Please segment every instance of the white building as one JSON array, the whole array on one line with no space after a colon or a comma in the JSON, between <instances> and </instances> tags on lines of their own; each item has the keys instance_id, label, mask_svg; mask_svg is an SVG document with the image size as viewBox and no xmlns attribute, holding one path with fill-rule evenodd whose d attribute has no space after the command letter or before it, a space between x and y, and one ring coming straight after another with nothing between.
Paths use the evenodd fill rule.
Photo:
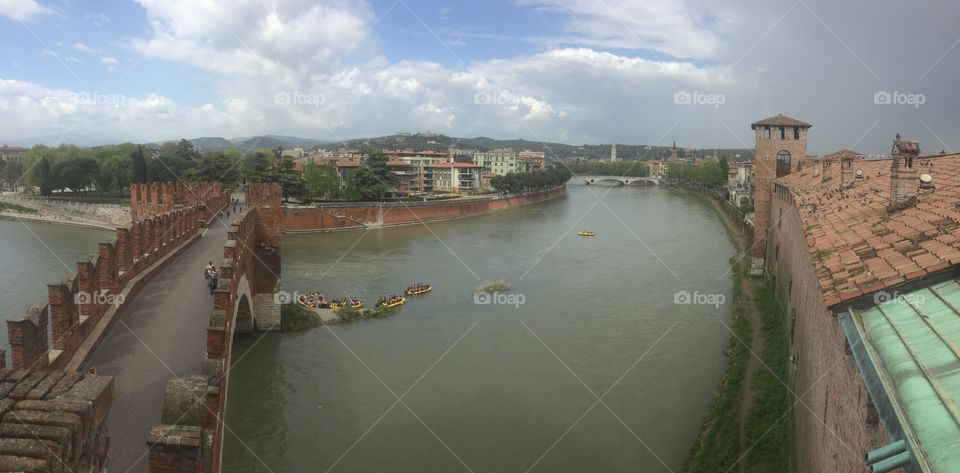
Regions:
<instances>
[{"instance_id":1,"label":"white building","mask_svg":"<svg viewBox=\"0 0 960 473\"><path fill-rule=\"evenodd\" d=\"M481 190L484 167L476 164L466 163L445 162L432 164L434 183L433 190L441 192L466 193L464 194L476 193Z\"/></svg>"},{"instance_id":2,"label":"white building","mask_svg":"<svg viewBox=\"0 0 960 473\"><path fill-rule=\"evenodd\" d=\"M531 172L531 165L529 161L521 161L517 152L510 149L494 149L494 150L478 152L473 155L473 163L477 165L481 166L498 175L504 175L512 173L527 172Z\"/></svg>"}]
</instances>

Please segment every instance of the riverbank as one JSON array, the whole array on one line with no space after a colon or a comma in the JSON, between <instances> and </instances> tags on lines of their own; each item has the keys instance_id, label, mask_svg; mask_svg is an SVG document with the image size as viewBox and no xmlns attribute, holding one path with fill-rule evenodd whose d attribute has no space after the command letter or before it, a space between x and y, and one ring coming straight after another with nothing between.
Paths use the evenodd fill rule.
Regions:
<instances>
[{"instance_id":1,"label":"riverbank","mask_svg":"<svg viewBox=\"0 0 960 473\"><path fill-rule=\"evenodd\" d=\"M740 263L746 261L752 248L751 227L734 208L714 194L695 188L679 186L705 196L720 216L737 251L731 265L733 281L733 297L731 337L729 350L730 365L717 392L714 403L691 454L686 471L692 473L727 471L746 473L776 471L788 471L791 421L788 390L784 382L788 374L787 346L783 311L766 280L750 279Z\"/></svg>"},{"instance_id":2,"label":"riverbank","mask_svg":"<svg viewBox=\"0 0 960 473\"><path fill-rule=\"evenodd\" d=\"M283 207L283 229L284 233L301 233L324 232L365 228L377 228L436 222L484 214L546 201L565 195L567 187L564 185L541 191L517 194L455 199L427 202L360 203L324 204L317 207Z\"/></svg>"},{"instance_id":3,"label":"riverbank","mask_svg":"<svg viewBox=\"0 0 960 473\"><path fill-rule=\"evenodd\" d=\"M0 213L0 219L19 221L25 221L39 223L44 223L75 226L112 231L116 230L116 227L110 226L104 223L87 222L67 219L51 216L44 216L18 213L16 212L4 211Z\"/></svg>"}]
</instances>

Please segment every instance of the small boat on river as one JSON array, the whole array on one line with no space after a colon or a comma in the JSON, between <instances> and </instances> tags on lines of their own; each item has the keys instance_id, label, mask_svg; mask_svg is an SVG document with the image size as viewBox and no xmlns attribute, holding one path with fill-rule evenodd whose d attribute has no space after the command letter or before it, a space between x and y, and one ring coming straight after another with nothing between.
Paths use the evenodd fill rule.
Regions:
<instances>
[{"instance_id":1,"label":"small boat on river","mask_svg":"<svg viewBox=\"0 0 960 473\"><path fill-rule=\"evenodd\" d=\"M595 236L595 232L591 231L581 231L577 232L577 236L591 237Z\"/></svg>"}]
</instances>

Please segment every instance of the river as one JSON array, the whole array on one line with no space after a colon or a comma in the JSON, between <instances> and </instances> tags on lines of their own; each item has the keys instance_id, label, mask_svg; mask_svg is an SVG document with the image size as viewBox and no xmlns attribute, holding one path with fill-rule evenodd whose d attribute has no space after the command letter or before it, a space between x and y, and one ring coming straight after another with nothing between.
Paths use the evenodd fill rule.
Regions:
<instances>
[{"instance_id":1,"label":"river","mask_svg":"<svg viewBox=\"0 0 960 473\"><path fill-rule=\"evenodd\" d=\"M655 187L586 187L571 183L567 195L552 201L466 219L388 229L283 236L283 288L289 291L319 289L329 296L357 295L372 303L379 295L398 293L413 281L431 281L435 291L409 301L393 317L318 328L299 333L261 333L239 336L234 345L224 453L225 472L336 472L676 471L688 456L728 362L723 352L729 340L730 305L676 304L678 290L730 299L729 259L734 251L718 216L702 198L682 191ZM475 304L473 292L479 284L502 279L512 284L512 304ZM574 235L583 228L597 232L593 239Z\"/></svg>"},{"instance_id":2,"label":"river","mask_svg":"<svg viewBox=\"0 0 960 473\"><path fill-rule=\"evenodd\" d=\"M76 263L98 252L98 243L110 241L114 234L108 231L67 225L0 220L0 286L3 296L0 300L0 312L5 318L22 316L33 302L47 302L47 285L59 281L68 272L76 272ZM0 328L0 347L8 350L7 328L4 322Z\"/></svg>"}]
</instances>

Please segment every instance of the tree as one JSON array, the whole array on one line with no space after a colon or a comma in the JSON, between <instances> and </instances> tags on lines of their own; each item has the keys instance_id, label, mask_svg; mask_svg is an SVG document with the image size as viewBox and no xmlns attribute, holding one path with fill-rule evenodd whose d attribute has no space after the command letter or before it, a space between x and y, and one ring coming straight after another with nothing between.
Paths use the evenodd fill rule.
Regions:
<instances>
[{"instance_id":1,"label":"tree","mask_svg":"<svg viewBox=\"0 0 960 473\"><path fill-rule=\"evenodd\" d=\"M132 154L132 178L134 183L146 183L148 178L147 171L147 166L142 145L138 145Z\"/></svg>"},{"instance_id":2,"label":"tree","mask_svg":"<svg viewBox=\"0 0 960 473\"><path fill-rule=\"evenodd\" d=\"M377 150L369 152L368 157L361 167L352 174L351 179L356 186L362 200L382 200L384 194L394 187L397 179L397 176L391 172L386 164L387 158L382 151Z\"/></svg>"},{"instance_id":3,"label":"tree","mask_svg":"<svg viewBox=\"0 0 960 473\"><path fill-rule=\"evenodd\" d=\"M80 194L84 191L96 180L99 169L99 164L94 158L86 157L75 157L77 158L67 159L56 163L53 168L51 174L51 180L55 188L62 189L68 188Z\"/></svg>"},{"instance_id":4,"label":"tree","mask_svg":"<svg viewBox=\"0 0 960 473\"><path fill-rule=\"evenodd\" d=\"M40 193L43 195L50 195L52 192L51 170L49 161L46 156L40 158L36 173L38 185L40 189Z\"/></svg>"},{"instance_id":5,"label":"tree","mask_svg":"<svg viewBox=\"0 0 960 473\"><path fill-rule=\"evenodd\" d=\"M0 176L5 183L12 187L12 191L16 192L19 183L22 179L23 175L23 166L21 162L17 161L11 161L6 163L0 172Z\"/></svg>"},{"instance_id":6,"label":"tree","mask_svg":"<svg viewBox=\"0 0 960 473\"><path fill-rule=\"evenodd\" d=\"M306 195L314 199L331 200L336 198L339 193L339 180L335 166L321 166L314 163L307 163L303 169L303 177L306 189Z\"/></svg>"},{"instance_id":7,"label":"tree","mask_svg":"<svg viewBox=\"0 0 960 473\"><path fill-rule=\"evenodd\" d=\"M97 190L103 192L107 192L122 195L123 189L133 182L133 173L134 163L130 156L123 154L118 154L105 158L100 162L99 171L96 178Z\"/></svg>"},{"instance_id":8,"label":"tree","mask_svg":"<svg viewBox=\"0 0 960 473\"><path fill-rule=\"evenodd\" d=\"M221 151L203 153L197 162L196 167L188 172L188 178L192 180L218 182L222 182L226 184L235 184L239 178L239 174L238 163Z\"/></svg>"}]
</instances>

